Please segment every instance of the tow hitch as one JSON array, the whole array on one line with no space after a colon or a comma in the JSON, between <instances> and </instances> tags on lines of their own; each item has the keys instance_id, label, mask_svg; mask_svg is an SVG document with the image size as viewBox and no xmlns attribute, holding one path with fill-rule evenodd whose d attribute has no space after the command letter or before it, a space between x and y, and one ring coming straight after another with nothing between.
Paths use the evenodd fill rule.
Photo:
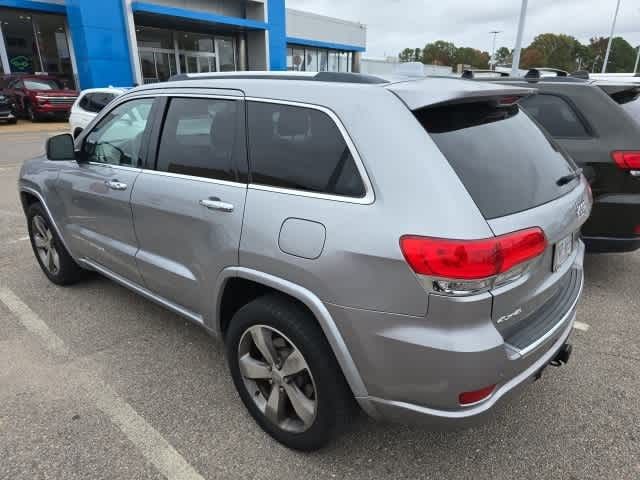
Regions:
<instances>
[{"instance_id":1,"label":"tow hitch","mask_svg":"<svg viewBox=\"0 0 640 480\"><path fill-rule=\"evenodd\" d=\"M556 354L554 358L550 361L550 365L558 367L562 366L563 364L567 364L572 353L572 345L566 342L559 350Z\"/></svg>"},{"instance_id":2,"label":"tow hitch","mask_svg":"<svg viewBox=\"0 0 640 480\"><path fill-rule=\"evenodd\" d=\"M572 352L572 345L566 342L558 351L549 364L553 366L558 367L568 363L570 357ZM534 376L535 381L539 380L547 366L547 365L538 370Z\"/></svg>"}]
</instances>

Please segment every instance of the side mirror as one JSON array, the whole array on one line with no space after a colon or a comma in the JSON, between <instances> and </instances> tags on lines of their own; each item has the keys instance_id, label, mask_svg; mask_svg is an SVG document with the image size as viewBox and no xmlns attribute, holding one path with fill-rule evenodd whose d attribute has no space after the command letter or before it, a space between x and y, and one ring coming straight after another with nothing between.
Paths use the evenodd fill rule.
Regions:
<instances>
[{"instance_id":1,"label":"side mirror","mask_svg":"<svg viewBox=\"0 0 640 480\"><path fill-rule=\"evenodd\" d=\"M48 159L53 161L74 160L76 159L74 141L71 134L63 134L55 136L49 138L46 143L46 155Z\"/></svg>"}]
</instances>

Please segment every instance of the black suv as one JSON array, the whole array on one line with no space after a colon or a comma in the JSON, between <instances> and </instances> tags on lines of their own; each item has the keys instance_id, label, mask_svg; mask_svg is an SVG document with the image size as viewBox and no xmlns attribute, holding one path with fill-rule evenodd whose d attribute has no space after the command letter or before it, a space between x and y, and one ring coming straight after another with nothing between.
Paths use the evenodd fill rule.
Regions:
<instances>
[{"instance_id":1,"label":"black suv","mask_svg":"<svg viewBox=\"0 0 640 480\"><path fill-rule=\"evenodd\" d=\"M570 75L563 71L551 69L531 69L524 78L478 75L474 75L472 71L465 71L464 79L537 88L539 93L521 100L520 105L547 130L550 135L565 149L582 168L591 185L594 197L594 205L591 217L583 228L583 236L589 252L624 252L637 250L640 246L640 125L619 105L634 101L640 94L640 85L613 81L597 81L590 79L586 72L580 72Z\"/></svg>"}]
</instances>

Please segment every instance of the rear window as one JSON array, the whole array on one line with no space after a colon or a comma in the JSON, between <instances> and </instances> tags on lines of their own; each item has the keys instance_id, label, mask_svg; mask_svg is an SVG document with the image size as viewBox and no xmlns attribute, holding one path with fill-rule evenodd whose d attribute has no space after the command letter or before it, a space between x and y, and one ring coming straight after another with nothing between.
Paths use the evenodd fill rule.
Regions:
<instances>
[{"instance_id":1,"label":"rear window","mask_svg":"<svg viewBox=\"0 0 640 480\"><path fill-rule=\"evenodd\" d=\"M533 208L560 197L575 187L575 181L563 186L558 186L557 181L575 170L575 164L557 146L517 105L507 106L496 106L495 102L481 102L443 105L416 110L415 115L447 159L476 203L485 218L491 219L508 215Z\"/></svg>"},{"instance_id":2,"label":"rear window","mask_svg":"<svg viewBox=\"0 0 640 480\"><path fill-rule=\"evenodd\" d=\"M546 94L538 94L523 99L520 104L530 114L555 138L585 138L590 136L585 126L573 109L565 100L560 97Z\"/></svg>"}]
</instances>

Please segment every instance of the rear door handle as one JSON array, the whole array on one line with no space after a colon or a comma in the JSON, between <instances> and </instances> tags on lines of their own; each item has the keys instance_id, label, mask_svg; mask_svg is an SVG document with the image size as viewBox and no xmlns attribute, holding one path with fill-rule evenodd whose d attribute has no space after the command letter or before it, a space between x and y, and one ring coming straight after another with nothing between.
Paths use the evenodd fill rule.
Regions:
<instances>
[{"instance_id":1,"label":"rear door handle","mask_svg":"<svg viewBox=\"0 0 640 480\"><path fill-rule=\"evenodd\" d=\"M230 213L234 211L234 207L232 204L221 201L218 197L212 197L208 199L203 199L199 201L199 204L210 210L219 211L223 212Z\"/></svg>"},{"instance_id":2,"label":"rear door handle","mask_svg":"<svg viewBox=\"0 0 640 480\"><path fill-rule=\"evenodd\" d=\"M118 180L112 180L110 181L106 181L104 182L106 186L113 190L122 191L126 190L128 186L126 183L119 182Z\"/></svg>"}]
</instances>

